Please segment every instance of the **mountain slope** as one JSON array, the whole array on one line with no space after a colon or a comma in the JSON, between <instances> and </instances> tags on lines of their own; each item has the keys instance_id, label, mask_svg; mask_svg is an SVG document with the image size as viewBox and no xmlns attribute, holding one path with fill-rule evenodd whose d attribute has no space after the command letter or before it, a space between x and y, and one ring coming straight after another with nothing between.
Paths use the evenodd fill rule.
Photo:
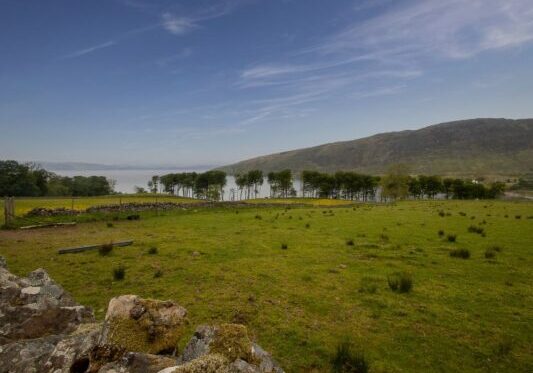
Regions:
<instances>
[{"instance_id":1,"label":"mountain slope","mask_svg":"<svg viewBox=\"0 0 533 373\"><path fill-rule=\"evenodd\" d=\"M434 125L417 130L385 133L361 139L333 143L258 157L220 168L228 173L233 174L252 169L260 169L266 172L289 168L297 172L305 169L332 172L340 170L348 170L376 174L384 173L389 165L395 163L404 163L409 165L413 173L449 175L512 175L533 171L533 119L510 120L506 119L472 119Z\"/></svg>"}]
</instances>

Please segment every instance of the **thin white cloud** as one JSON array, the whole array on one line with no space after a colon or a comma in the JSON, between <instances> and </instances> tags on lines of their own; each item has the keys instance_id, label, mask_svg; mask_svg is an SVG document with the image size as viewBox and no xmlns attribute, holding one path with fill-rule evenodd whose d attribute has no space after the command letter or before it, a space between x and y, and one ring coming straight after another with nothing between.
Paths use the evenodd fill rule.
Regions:
<instances>
[{"instance_id":1,"label":"thin white cloud","mask_svg":"<svg viewBox=\"0 0 533 373\"><path fill-rule=\"evenodd\" d=\"M533 40L533 2L529 0L428 0L424 1L414 1L408 6L397 6L385 13L362 23L356 23L318 45L314 50L329 53L359 53L370 50L384 52L389 48L403 45L410 49L409 53L425 56L431 55L452 58L468 58L484 51L516 46Z\"/></svg>"},{"instance_id":2,"label":"thin white cloud","mask_svg":"<svg viewBox=\"0 0 533 373\"><path fill-rule=\"evenodd\" d=\"M162 14L162 25L164 29L171 33L175 35L181 35L185 34L198 27L194 20L184 17L179 17L172 14L168 12Z\"/></svg>"},{"instance_id":3,"label":"thin white cloud","mask_svg":"<svg viewBox=\"0 0 533 373\"><path fill-rule=\"evenodd\" d=\"M114 41L110 41L100 44L87 48L79 50L63 56L62 59L67 59L79 57L87 54L92 53L101 49L107 48L112 46L116 44L116 42Z\"/></svg>"}]
</instances>

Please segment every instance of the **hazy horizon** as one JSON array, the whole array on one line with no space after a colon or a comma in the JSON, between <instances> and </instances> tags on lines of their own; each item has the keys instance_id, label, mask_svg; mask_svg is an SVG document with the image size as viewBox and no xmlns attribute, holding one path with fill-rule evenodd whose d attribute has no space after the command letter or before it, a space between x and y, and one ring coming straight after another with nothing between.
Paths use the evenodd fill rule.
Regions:
<instances>
[{"instance_id":1,"label":"hazy horizon","mask_svg":"<svg viewBox=\"0 0 533 373\"><path fill-rule=\"evenodd\" d=\"M0 158L25 161L70 162L188 168L200 165L221 166L252 157L333 142L350 140L385 132L419 128L438 123L473 118L533 118L533 76L529 63L533 56L533 2L525 0L390 1L238 0L179 2L137 0L24 2L9 0L0 2Z\"/></svg>"}]
</instances>

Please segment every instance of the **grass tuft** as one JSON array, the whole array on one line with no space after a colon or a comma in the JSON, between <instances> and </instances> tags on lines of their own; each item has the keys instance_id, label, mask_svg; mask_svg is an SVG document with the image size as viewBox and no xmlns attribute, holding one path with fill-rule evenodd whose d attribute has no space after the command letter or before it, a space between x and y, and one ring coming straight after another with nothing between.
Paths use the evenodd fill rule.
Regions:
<instances>
[{"instance_id":1,"label":"grass tuft","mask_svg":"<svg viewBox=\"0 0 533 373\"><path fill-rule=\"evenodd\" d=\"M390 289L395 292L402 293L406 293L410 292L413 286L413 282L412 277L409 273L405 272L395 272L387 277L388 284Z\"/></svg>"},{"instance_id":2,"label":"grass tuft","mask_svg":"<svg viewBox=\"0 0 533 373\"><path fill-rule=\"evenodd\" d=\"M337 346L336 352L331 360L331 364L332 372L337 373L368 373L369 366L364 356L361 352L357 352L352 350L350 343L344 342Z\"/></svg>"},{"instance_id":3,"label":"grass tuft","mask_svg":"<svg viewBox=\"0 0 533 373\"><path fill-rule=\"evenodd\" d=\"M481 227L476 226L474 225L470 225L468 228L468 232L472 233L476 233L481 235L484 234L484 229Z\"/></svg>"},{"instance_id":4,"label":"grass tuft","mask_svg":"<svg viewBox=\"0 0 533 373\"><path fill-rule=\"evenodd\" d=\"M449 255L452 257L466 259L470 258L470 253L468 249L460 248L462 249L454 249L450 251Z\"/></svg>"},{"instance_id":5,"label":"grass tuft","mask_svg":"<svg viewBox=\"0 0 533 373\"><path fill-rule=\"evenodd\" d=\"M98 251L101 256L105 256L109 255L112 251L113 249L113 245L112 243L108 243L101 246L98 250Z\"/></svg>"},{"instance_id":6,"label":"grass tuft","mask_svg":"<svg viewBox=\"0 0 533 373\"><path fill-rule=\"evenodd\" d=\"M456 242L457 236L458 235L452 234L448 234L447 239L450 242Z\"/></svg>"},{"instance_id":7,"label":"grass tuft","mask_svg":"<svg viewBox=\"0 0 533 373\"><path fill-rule=\"evenodd\" d=\"M119 265L119 266L113 269L113 276L114 280L119 281L123 280L125 278L125 274L126 270L124 266L123 265Z\"/></svg>"}]
</instances>

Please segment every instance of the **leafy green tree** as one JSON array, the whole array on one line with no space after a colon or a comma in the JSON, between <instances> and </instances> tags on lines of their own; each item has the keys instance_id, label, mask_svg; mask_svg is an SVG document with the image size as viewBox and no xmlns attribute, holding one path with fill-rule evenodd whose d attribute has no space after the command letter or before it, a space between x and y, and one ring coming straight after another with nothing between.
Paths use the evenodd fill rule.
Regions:
<instances>
[{"instance_id":1,"label":"leafy green tree","mask_svg":"<svg viewBox=\"0 0 533 373\"><path fill-rule=\"evenodd\" d=\"M402 164L397 164L390 166L387 173L381 180L382 196L394 200L401 199L405 198L408 194L409 180L409 171L407 166Z\"/></svg>"}]
</instances>

